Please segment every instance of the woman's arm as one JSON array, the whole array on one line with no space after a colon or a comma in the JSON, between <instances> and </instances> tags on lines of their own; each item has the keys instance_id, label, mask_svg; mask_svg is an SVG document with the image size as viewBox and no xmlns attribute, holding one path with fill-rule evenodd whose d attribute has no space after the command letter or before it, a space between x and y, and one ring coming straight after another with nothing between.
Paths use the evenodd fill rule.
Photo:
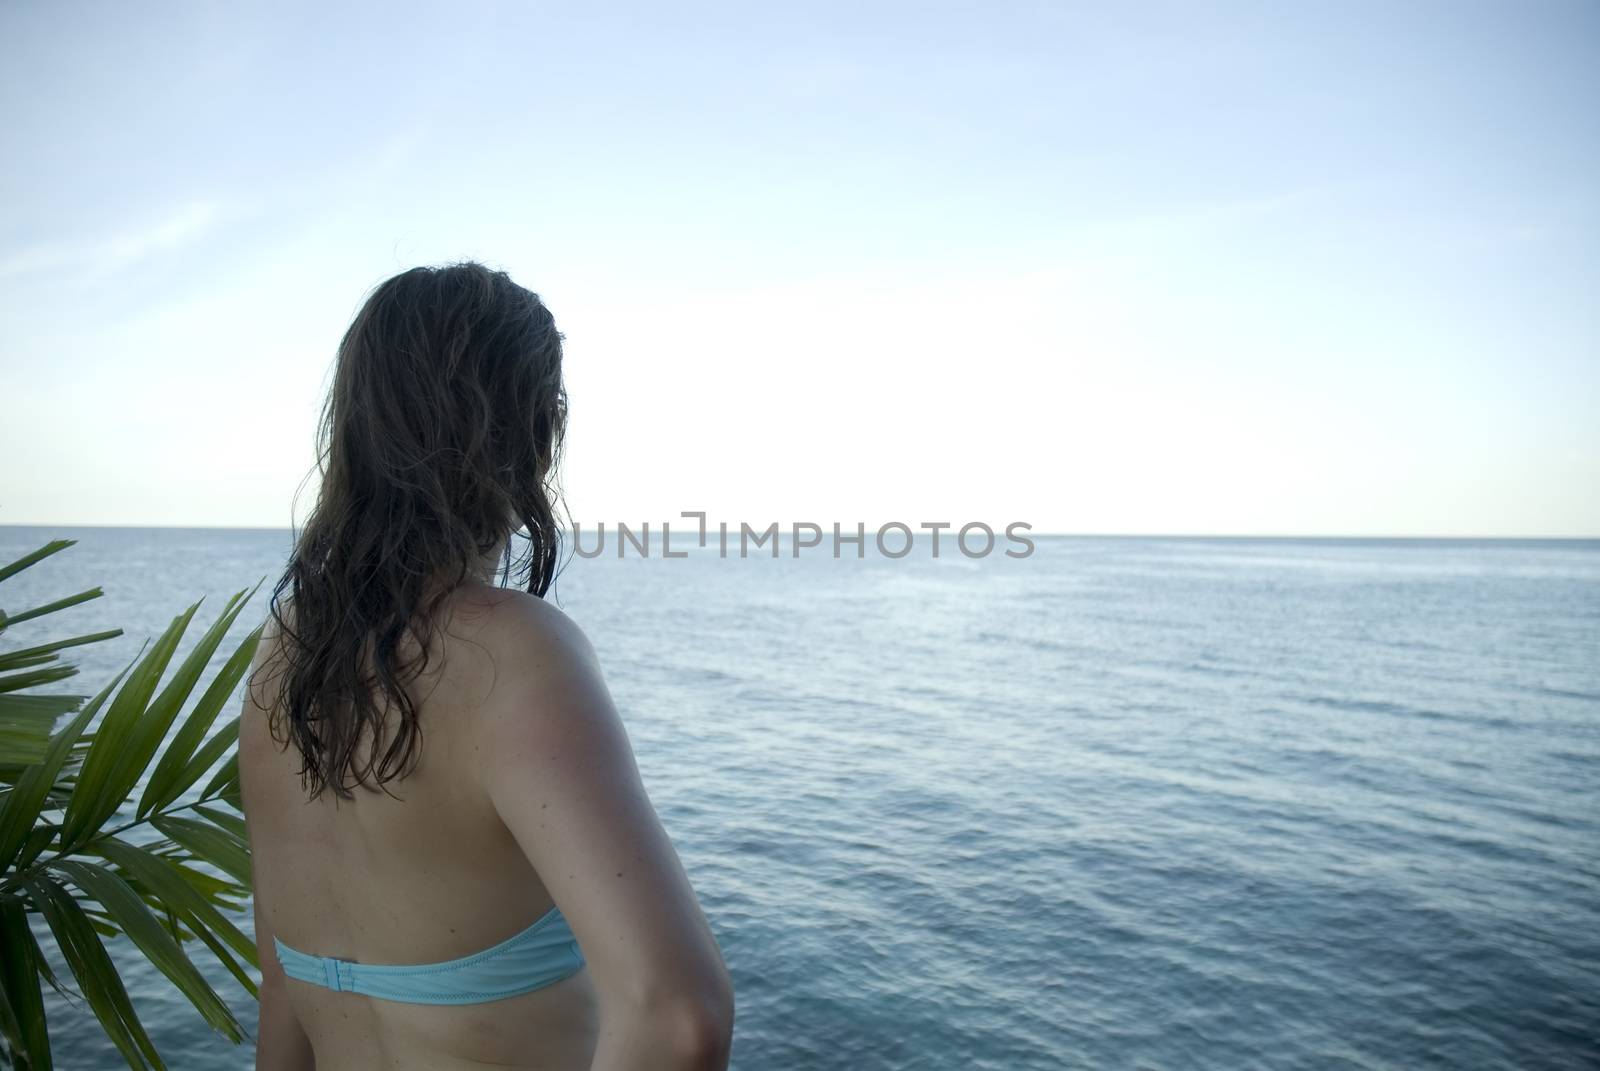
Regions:
<instances>
[{"instance_id":1,"label":"woman's arm","mask_svg":"<svg viewBox=\"0 0 1600 1071\"><path fill-rule=\"evenodd\" d=\"M724 1071L729 1058L735 1004L728 971L679 859L646 794L624 728L604 684L593 651L579 629L559 611L529 596L500 603L494 637L482 636L496 661L496 684L480 723L483 783L494 806L531 861L579 941L600 999L600 1037L592 1066L597 1071Z\"/></svg>"},{"instance_id":2,"label":"woman's arm","mask_svg":"<svg viewBox=\"0 0 1600 1071\"><path fill-rule=\"evenodd\" d=\"M257 943L263 978L259 988L259 1020L256 1043L256 1071L315 1071L315 1060L310 1040L295 1015L289 1001L282 970L277 961L269 930L265 930L258 900L256 910Z\"/></svg>"}]
</instances>

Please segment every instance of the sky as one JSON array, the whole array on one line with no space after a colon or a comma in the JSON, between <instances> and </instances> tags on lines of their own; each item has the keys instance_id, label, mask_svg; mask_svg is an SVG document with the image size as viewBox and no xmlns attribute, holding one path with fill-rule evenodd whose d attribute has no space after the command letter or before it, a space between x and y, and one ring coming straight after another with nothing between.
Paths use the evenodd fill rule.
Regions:
<instances>
[{"instance_id":1,"label":"sky","mask_svg":"<svg viewBox=\"0 0 1600 1071\"><path fill-rule=\"evenodd\" d=\"M579 521L662 521L696 509L735 522L1026 522L1039 532L1239 535L1600 536L1600 11L1594 2L1320 4L970 3L587 5L8 4L0 18L0 523L289 527L312 505L315 424L339 337L373 285L413 265L476 258L542 295L563 334L572 415L562 484Z\"/></svg>"}]
</instances>

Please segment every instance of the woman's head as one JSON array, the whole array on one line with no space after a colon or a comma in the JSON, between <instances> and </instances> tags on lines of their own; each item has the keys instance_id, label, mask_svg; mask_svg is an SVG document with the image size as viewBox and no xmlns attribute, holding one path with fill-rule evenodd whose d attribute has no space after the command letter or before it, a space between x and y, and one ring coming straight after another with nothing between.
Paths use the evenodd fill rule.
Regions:
<instances>
[{"instance_id":1,"label":"woman's head","mask_svg":"<svg viewBox=\"0 0 1600 1071\"><path fill-rule=\"evenodd\" d=\"M555 473L565 421L561 336L541 299L500 272L469 262L402 272L374 290L344 335L320 428L318 451L322 482L318 501L299 536L291 563L273 592L272 611L281 635L281 684L276 717L301 751L303 775L315 796L328 786L345 798L355 783L375 787L410 768L419 743L415 705L403 685L425 669L438 611L453 589L482 575L486 563L501 560L502 578L543 596L556 571ZM514 554L512 535L526 542L525 554ZM385 732L385 707L399 716Z\"/></svg>"}]
</instances>

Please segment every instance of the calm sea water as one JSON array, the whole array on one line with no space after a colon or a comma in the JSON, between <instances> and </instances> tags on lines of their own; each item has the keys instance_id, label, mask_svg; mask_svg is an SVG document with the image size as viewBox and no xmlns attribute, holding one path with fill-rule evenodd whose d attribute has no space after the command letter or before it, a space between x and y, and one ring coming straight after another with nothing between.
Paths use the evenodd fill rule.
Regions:
<instances>
[{"instance_id":1,"label":"calm sea water","mask_svg":"<svg viewBox=\"0 0 1600 1071\"><path fill-rule=\"evenodd\" d=\"M559 602L591 633L629 727L645 780L702 899L737 985L735 1064L741 1071L1107 1068L1579 1068L1600 1064L1600 542L1263 540L1044 538L1031 558L575 560L559 580ZM128 636L82 652L83 684L98 686L186 604L275 578L289 549L287 532L0 529L0 561L62 534L81 544L0 588L0 602L14 608L100 583L107 598L65 614L36 637L120 625ZM163 978L124 954L136 1005L176 1068L248 1068L252 1054L214 1037ZM90 1014L56 999L49 1007L61 1068L117 1067Z\"/></svg>"}]
</instances>

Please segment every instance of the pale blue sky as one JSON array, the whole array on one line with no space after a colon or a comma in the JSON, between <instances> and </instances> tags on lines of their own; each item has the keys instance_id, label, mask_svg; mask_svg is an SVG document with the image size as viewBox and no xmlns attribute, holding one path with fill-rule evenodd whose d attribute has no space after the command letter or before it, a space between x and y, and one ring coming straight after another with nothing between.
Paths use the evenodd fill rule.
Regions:
<instances>
[{"instance_id":1,"label":"pale blue sky","mask_svg":"<svg viewBox=\"0 0 1600 1071\"><path fill-rule=\"evenodd\" d=\"M0 87L6 146L0 157L0 523L287 525L336 340L370 286L404 267L470 256L503 268L545 297L566 336L573 421L565 485L579 519L658 520L692 508L737 521L1029 521L1040 531L1247 534L1600 536L1600 4L1540 3L644 5L371 5L8 5L0 11Z\"/></svg>"}]
</instances>

